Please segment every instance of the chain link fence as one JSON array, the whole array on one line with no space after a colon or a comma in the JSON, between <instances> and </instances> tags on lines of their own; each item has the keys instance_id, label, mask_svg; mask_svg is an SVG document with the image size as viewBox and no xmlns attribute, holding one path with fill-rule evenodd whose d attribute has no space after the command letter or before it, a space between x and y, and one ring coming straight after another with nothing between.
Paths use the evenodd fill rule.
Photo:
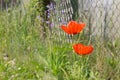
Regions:
<instances>
[{"instance_id":1,"label":"chain link fence","mask_svg":"<svg viewBox=\"0 0 120 80\"><path fill-rule=\"evenodd\" d=\"M52 23L57 26L54 27L56 27L55 30L56 31L55 33L53 29L53 33L55 34L58 34L58 38L59 36L60 38L63 33L69 39L70 42L70 36L65 34L57 27L60 26L62 24L66 24L71 20L75 20L79 22L85 22L86 24L85 33L90 37L99 37L104 39L115 40L115 39L120 37L120 26L119 28L120 20L120 0L54 0L54 12L52 12ZM16 3L20 1L18 0L0 0L0 3L1 9L6 8L11 5L15 4ZM62 40L62 39L63 38L59 39ZM53 3L53 0L52 1ZM5 2L6 1L8 2Z\"/></svg>"},{"instance_id":2,"label":"chain link fence","mask_svg":"<svg viewBox=\"0 0 120 80\"><path fill-rule=\"evenodd\" d=\"M91 44L95 45L96 51L100 49L98 48L102 48L101 54L102 53L110 53L111 55L115 55L112 53L116 53L116 54L120 52L119 41L120 43L120 26L119 28L120 20L120 1L118 0L79 0L54 0L51 5L47 7L53 7L47 10L50 12L47 16L48 16L50 21L45 21L46 23L50 23L46 26L47 25L43 26L39 25L40 22L44 22L44 20L40 19L42 17L34 15L39 19L38 22L33 19L35 18L31 18L31 14L30 12L29 17L31 24L35 27L33 28L37 28L40 33L40 38L43 31L41 31L41 27L43 27L47 28L46 31L47 37L46 41L42 36L42 40L46 42L49 41L53 42L56 46L63 46L63 44L70 45L72 45L68 43L74 43L74 41L79 41L80 43ZM76 36L75 37L71 35L66 34L60 27L61 23L62 24L66 25L70 20L74 20L78 22L82 22L86 23L86 26L82 34L83 35L82 37L80 33ZM26 10L22 10L23 9L22 7L18 12L19 13L20 11L20 16L17 18L20 22L20 26L22 25L20 20L21 14L22 11L23 11L24 14L22 15L26 16L24 12L26 12ZM103 41L100 40L105 40L105 44ZM20 6L24 5L22 4L22 2ZM12 13L13 15L17 13ZM50 9L51 11L51 12L49 11ZM7 7L4 9L6 9ZM80 37L78 36L80 35ZM78 38L79 37L79 40Z\"/></svg>"},{"instance_id":3,"label":"chain link fence","mask_svg":"<svg viewBox=\"0 0 120 80\"><path fill-rule=\"evenodd\" d=\"M65 25L68 21L73 20L77 20L78 22L82 22L81 21L86 23L86 27L85 30L86 34L87 34L92 37L99 37L103 39L115 40L115 39L120 37L120 31L119 33L120 29L119 25L120 23L120 0L55 0L56 3L55 8L56 10L55 15L57 20L54 21L57 21L60 26L62 22L62 24L65 23Z\"/></svg>"}]
</instances>

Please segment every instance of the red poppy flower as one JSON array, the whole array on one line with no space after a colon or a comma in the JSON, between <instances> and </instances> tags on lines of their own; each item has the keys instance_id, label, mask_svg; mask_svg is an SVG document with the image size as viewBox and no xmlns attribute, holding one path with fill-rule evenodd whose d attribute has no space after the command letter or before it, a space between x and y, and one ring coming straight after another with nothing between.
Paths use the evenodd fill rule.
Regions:
<instances>
[{"instance_id":1,"label":"red poppy flower","mask_svg":"<svg viewBox=\"0 0 120 80\"><path fill-rule=\"evenodd\" d=\"M71 34L77 34L81 31L82 31L85 26L85 23L78 23L74 21L70 21L67 26L63 25L61 25L61 27L66 33Z\"/></svg>"},{"instance_id":2,"label":"red poppy flower","mask_svg":"<svg viewBox=\"0 0 120 80\"><path fill-rule=\"evenodd\" d=\"M93 49L92 45L86 46L82 44L76 44L72 46L74 47L73 48L76 53L80 55L86 55L92 53Z\"/></svg>"}]
</instances>

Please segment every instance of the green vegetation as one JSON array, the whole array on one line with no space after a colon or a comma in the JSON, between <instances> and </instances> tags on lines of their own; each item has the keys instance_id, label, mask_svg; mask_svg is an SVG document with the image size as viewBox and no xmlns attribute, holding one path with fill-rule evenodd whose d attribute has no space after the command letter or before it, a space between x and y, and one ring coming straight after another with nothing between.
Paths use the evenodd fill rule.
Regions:
<instances>
[{"instance_id":1,"label":"green vegetation","mask_svg":"<svg viewBox=\"0 0 120 80\"><path fill-rule=\"evenodd\" d=\"M120 57L119 52L120 54L120 41L119 39L111 42L105 42L105 43L99 40L99 39L94 41L93 46L94 44L94 51L93 53L89 55L83 56L78 55L72 51L72 49L71 44L68 44L65 40L66 36L58 36L55 34L59 32L55 30L51 36L48 28L47 31L47 37L44 41L42 37L41 27L39 23L39 19L35 17L35 23L33 24L31 16L32 12L28 10L24 12L21 8L20 6L19 8L15 8L11 9L11 7L7 12L5 11L0 12L0 80L119 80L120 78L120 60L119 62Z\"/></svg>"}]
</instances>

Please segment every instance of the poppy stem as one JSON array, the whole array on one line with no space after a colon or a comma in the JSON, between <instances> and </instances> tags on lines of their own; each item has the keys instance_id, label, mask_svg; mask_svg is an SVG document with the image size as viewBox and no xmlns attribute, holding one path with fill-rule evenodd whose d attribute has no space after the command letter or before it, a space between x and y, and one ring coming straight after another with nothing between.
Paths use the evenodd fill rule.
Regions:
<instances>
[{"instance_id":1,"label":"poppy stem","mask_svg":"<svg viewBox=\"0 0 120 80\"><path fill-rule=\"evenodd\" d=\"M77 44L78 43L79 43L81 35L82 34L78 34Z\"/></svg>"},{"instance_id":2,"label":"poppy stem","mask_svg":"<svg viewBox=\"0 0 120 80\"><path fill-rule=\"evenodd\" d=\"M89 56L81 56L82 58L83 65L87 65L89 58Z\"/></svg>"},{"instance_id":3,"label":"poppy stem","mask_svg":"<svg viewBox=\"0 0 120 80\"><path fill-rule=\"evenodd\" d=\"M88 41L88 45L91 44L91 35Z\"/></svg>"}]
</instances>

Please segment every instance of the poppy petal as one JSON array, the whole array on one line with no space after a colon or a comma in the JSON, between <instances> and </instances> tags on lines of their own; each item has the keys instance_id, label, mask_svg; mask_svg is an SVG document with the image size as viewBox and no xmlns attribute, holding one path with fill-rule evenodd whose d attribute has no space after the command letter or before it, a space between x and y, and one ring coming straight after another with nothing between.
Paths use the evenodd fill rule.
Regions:
<instances>
[{"instance_id":1,"label":"poppy petal","mask_svg":"<svg viewBox=\"0 0 120 80\"><path fill-rule=\"evenodd\" d=\"M80 23L80 24L74 21L70 21L67 25L67 26L62 25L61 27L66 33L71 34L75 34L73 35L77 34L82 31L85 26L85 24L84 23Z\"/></svg>"},{"instance_id":2,"label":"poppy petal","mask_svg":"<svg viewBox=\"0 0 120 80\"><path fill-rule=\"evenodd\" d=\"M76 33L77 29L78 25L77 27L78 23L74 21L70 21L67 26L68 26L68 30L70 33L71 34L77 34L77 31Z\"/></svg>"},{"instance_id":3,"label":"poppy petal","mask_svg":"<svg viewBox=\"0 0 120 80\"><path fill-rule=\"evenodd\" d=\"M69 27L75 23L75 21L70 21L67 26Z\"/></svg>"},{"instance_id":4,"label":"poppy petal","mask_svg":"<svg viewBox=\"0 0 120 80\"><path fill-rule=\"evenodd\" d=\"M79 25L78 23L78 28L76 32L78 33L82 31L84 29L85 25L85 23L80 23Z\"/></svg>"},{"instance_id":5,"label":"poppy petal","mask_svg":"<svg viewBox=\"0 0 120 80\"><path fill-rule=\"evenodd\" d=\"M65 32L69 34L68 30L66 26L62 25L61 27Z\"/></svg>"},{"instance_id":6,"label":"poppy petal","mask_svg":"<svg viewBox=\"0 0 120 80\"><path fill-rule=\"evenodd\" d=\"M76 44L72 46L74 47L73 48L76 53L80 55L86 55L92 53L93 49L92 45L86 46L82 44Z\"/></svg>"},{"instance_id":7,"label":"poppy petal","mask_svg":"<svg viewBox=\"0 0 120 80\"><path fill-rule=\"evenodd\" d=\"M74 22L73 31L74 29L73 34L77 34L78 32L77 33L78 27L78 23L76 22Z\"/></svg>"},{"instance_id":8,"label":"poppy petal","mask_svg":"<svg viewBox=\"0 0 120 80\"><path fill-rule=\"evenodd\" d=\"M73 34L74 30L74 21L70 21L67 26L68 28L68 32L71 34Z\"/></svg>"}]
</instances>

